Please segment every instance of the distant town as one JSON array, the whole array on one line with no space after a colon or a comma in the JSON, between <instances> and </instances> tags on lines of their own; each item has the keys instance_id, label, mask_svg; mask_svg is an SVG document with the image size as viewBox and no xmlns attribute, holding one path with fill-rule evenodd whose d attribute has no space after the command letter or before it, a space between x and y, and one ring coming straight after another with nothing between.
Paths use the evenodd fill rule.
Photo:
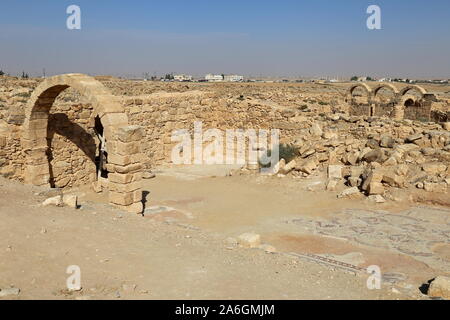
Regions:
<instances>
[{"instance_id":1,"label":"distant town","mask_svg":"<svg viewBox=\"0 0 450 320\"><path fill-rule=\"evenodd\" d=\"M125 75L115 76L119 78L140 81L186 82L254 82L277 83L324 83L355 82L395 82L412 84L417 83L442 84L450 84L450 79L419 79L397 78L376 78L368 76L338 77L321 77L313 78L303 77L293 78L265 77L261 76L257 77L253 76L246 77L242 75L232 74L214 74L210 73L200 77L187 74L180 74L168 73L161 76L154 75L152 76L148 73L143 73L141 77L137 77L136 75ZM26 72L24 71L15 77L25 79L32 77ZM14 76L0 69L0 76ZM46 78L45 68L43 72L39 77Z\"/></svg>"},{"instance_id":2,"label":"distant town","mask_svg":"<svg viewBox=\"0 0 450 320\"><path fill-rule=\"evenodd\" d=\"M354 82L391 82L414 83L425 83L446 84L450 83L450 79L419 79L397 78L381 78L379 79L367 76L354 76L350 78L313 78L293 79L271 78L266 78L262 77L258 78L246 78L242 75L206 74L204 77L196 78L191 75L183 74L167 74L164 76L159 78L155 76L153 77L144 77L144 80L163 81L194 82L288 82L301 83L305 82L326 83L333 83L353 81Z\"/></svg>"}]
</instances>

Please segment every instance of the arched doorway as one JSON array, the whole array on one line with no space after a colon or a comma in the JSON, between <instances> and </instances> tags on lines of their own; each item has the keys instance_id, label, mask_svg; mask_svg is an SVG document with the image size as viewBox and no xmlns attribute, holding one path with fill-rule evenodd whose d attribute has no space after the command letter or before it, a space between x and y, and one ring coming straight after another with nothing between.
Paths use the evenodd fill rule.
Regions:
<instances>
[{"instance_id":1,"label":"arched doorway","mask_svg":"<svg viewBox=\"0 0 450 320\"><path fill-rule=\"evenodd\" d=\"M108 151L108 156L110 163L108 172L102 172L108 176L109 202L132 212L142 212L142 193L140 184L142 177L140 158L140 145L139 141L142 137L142 131L140 127L128 125L128 118L118 100L98 81L91 77L81 74L66 74L45 79L33 92L26 107L22 138L22 146L25 157L25 170L24 177L25 183L41 186L50 184L51 175L48 156L48 123L50 110L57 96L69 87L74 89L87 98L92 106L95 118L98 122L96 128L97 132L103 139L102 152Z\"/></svg>"},{"instance_id":2,"label":"arched doorway","mask_svg":"<svg viewBox=\"0 0 450 320\"><path fill-rule=\"evenodd\" d=\"M350 105L350 112L352 115L363 116L361 115L368 116L373 116L372 103L372 92L369 86L364 83L360 83L351 86L348 91L347 96L347 101Z\"/></svg>"}]
</instances>

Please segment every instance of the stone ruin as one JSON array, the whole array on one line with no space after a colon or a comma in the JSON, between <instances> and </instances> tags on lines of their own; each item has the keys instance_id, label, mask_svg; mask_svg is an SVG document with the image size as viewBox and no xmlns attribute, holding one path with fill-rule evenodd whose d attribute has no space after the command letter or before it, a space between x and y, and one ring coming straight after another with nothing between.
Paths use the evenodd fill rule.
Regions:
<instances>
[{"instance_id":1,"label":"stone ruin","mask_svg":"<svg viewBox=\"0 0 450 320\"><path fill-rule=\"evenodd\" d=\"M110 204L131 212L142 213L142 179L154 166L170 164L172 150L177 143L171 140L172 131L186 128L193 135L193 121L202 121L205 128L232 129L281 129L281 143L294 145L299 151L294 164L280 166L280 174L307 177L319 170L333 170L340 173L331 176L326 188L334 189L336 180L345 177L347 185L372 195L384 194L385 187L403 187L409 183L427 190L446 191L450 176L450 137L448 125L449 104L441 101L421 87L409 86L399 90L389 83L371 89L367 84L355 84L345 93L323 87L320 92L308 92L306 96L295 87L288 86L268 88L262 86L241 84L237 86L217 84L214 88L198 86L173 92L150 91L144 83L110 79L97 79L81 74L66 74L45 79L17 80L0 77L0 175L30 184L62 188L91 184L96 192L107 191ZM379 100L379 91L385 89L393 91L390 99ZM357 88L365 91L367 97L357 96ZM393 172L379 172L381 167L392 168ZM336 171L336 165L344 167Z\"/></svg>"},{"instance_id":2,"label":"stone ruin","mask_svg":"<svg viewBox=\"0 0 450 320\"><path fill-rule=\"evenodd\" d=\"M437 94L433 93L428 93L423 87L416 85L409 85L400 90L392 84L386 83L380 84L372 88L365 83L359 83L351 86L347 93L346 101L350 106L350 113L353 115L359 115L381 117L385 116L394 118L398 120L406 119L415 120L441 122L446 122L450 121L450 112L431 107L439 103ZM391 93L387 99L380 98L380 92L384 89ZM358 97L354 94L357 89L361 89Z\"/></svg>"}]
</instances>

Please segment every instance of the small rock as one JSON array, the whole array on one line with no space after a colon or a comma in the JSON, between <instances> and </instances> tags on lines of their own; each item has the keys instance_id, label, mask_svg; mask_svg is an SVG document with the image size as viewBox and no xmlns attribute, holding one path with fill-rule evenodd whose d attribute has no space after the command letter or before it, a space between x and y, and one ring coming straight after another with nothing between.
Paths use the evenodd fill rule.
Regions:
<instances>
[{"instance_id":1,"label":"small rock","mask_svg":"<svg viewBox=\"0 0 450 320\"><path fill-rule=\"evenodd\" d=\"M143 174L142 178L145 179L150 179L155 178L156 175L153 172L149 171L145 171Z\"/></svg>"},{"instance_id":2,"label":"small rock","mask_svg":"<svg viewBox=\"0 0 450 320\"><path fill-rule=\"evenodd\" d=\"M63 204L61 195L57 195L59 196L52 197L45 200L42 204L44 206L51 206L49 205L58 206L62 206Z\"/></svg>"},{"instance_id":3,"label":"small rock","mask_svg":"<svg viewBox=\"0 0 450 320\"><path fill-rule=\"evenodd\" d=\"M388 136L382 136L380 142L380 146L386 148L393 148L395 143L395 141L392 137Z\"/></svg>"},{"instance_id":4,"label":"small rock","mask_svg":"<svg viewBox=\"0 0 450 320\"><path fill-rule=\"evenodd\" d=\"M248 248L255 248L259 246L261 241L260 236L259 234L249 233L244 233L238 237L238 242L240 246Z\"/></svg>"},{"instance_id":5,"label":"small rock","mask_svg":"<svg viewBox=\"0 0 450 320\"><path fill-rule=\"evenodd\" d=\"M77 196L75 195L63 195L63 196L62 200L64 205L68 206L68 207L76 209L78 206L77 202L78 200Z\"/></svg>"},{"instance_id":6,"label":"small rock","mask_svg":"<svg viewBox=\"0 0 450 320\"><path fill-rule=\"evenodd\" d=\"M437 276L431 283L428 290L428 295L432 297L439 297L450 300L450 277L441 276Z\"/></svg>"},{"instance_id":7,"label":"small rock","mask_svg":"<svg viewBox=\"0 0 450 320\"><path fill-rule=\"evenodd\" d=\"M347 189L346 189L339 194L338 197L338 198L342 198L357 194L361 193L360 192L358 188L359 187L352 187Z\"/></svg>"},{"instance_id":8,"label":"small rock","mask_svg":"<svg viewBox=\"0 0 450 320\"><path fill-rule=\"evenodd\" d=\"M338 179L338 180L342 179L342 166L340 165L329 165L328 168L328 178L331 179Z\"/></svg>"},{"instance_id":9,"label":"small rock","mask_svg":"<svg viewBox=\"0 0 450 320\"><path fill-rule=\"evenodd\" d=\"M368 198L369 200L374 202L377 203L385 203L386 201L387 200L382 197L384 196L378 195L370 195Z\"/></svg>"},{"instance_id":10,"label":"small rock","mask_svg":"<svg viewBox=\"0 0 450 320\"><path fill-rule=\"evenodd\" d=\"M337 186L338 182L337 180L329 180L326 187L326 190L331 191L336 191Z\"/></svg>"}]
</instances>

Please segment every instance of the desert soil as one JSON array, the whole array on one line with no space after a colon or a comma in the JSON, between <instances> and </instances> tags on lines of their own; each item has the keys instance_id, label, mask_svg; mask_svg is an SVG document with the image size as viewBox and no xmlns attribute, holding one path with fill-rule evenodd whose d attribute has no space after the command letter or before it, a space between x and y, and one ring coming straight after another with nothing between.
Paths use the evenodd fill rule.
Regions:
<instances>
[{"instance_id":1,"label":"desert soil","mask_svg":"<svg viewBox=\"0 0 450 320\"><path fill-rule=\"evenodd\" d=\"M428 299L419 289L420 285L435 276L445 274L450 262L449 237L450 210L403 202L375 204L363 199L338 199L334 193L322 191L323 177L315 176L308 180L283 179L258 176L227 176L222 168L187 168L183 169L159 168L154 179L145 180L146 208L143 216L124 213L108 206L104 194L95 194L87 187L69 191L78 195L80 208L42 207L42 202L54 192L50 189L30 186L0 178L0 288L19 287L21 294L0 299ZM247 231L261 234L262 242L275 247L277 253L267 253L261 249L248 249L237 246L231 241ZM368 276L364 269L373 264L380 266L384 277L381 290L369 290L366 284ZM80 266L82 291L70 292L66 289L67 267L73 265ZM383 232L393 237L384 237Z\"/></svg>"}]
</instances>

